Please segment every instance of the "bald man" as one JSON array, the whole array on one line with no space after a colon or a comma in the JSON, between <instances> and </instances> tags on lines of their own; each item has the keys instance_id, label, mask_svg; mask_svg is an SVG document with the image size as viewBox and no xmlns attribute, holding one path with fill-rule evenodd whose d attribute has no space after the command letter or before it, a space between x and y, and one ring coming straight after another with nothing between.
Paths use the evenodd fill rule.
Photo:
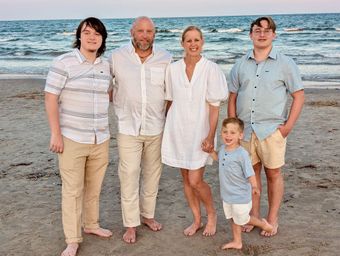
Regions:
<instances>
[{"instance_id":1,"label":"bald man","mask_svg":"<svg viewBox=\"0 0 340 256\"><path fill-rule=\"evenodd\" d=\"M118 123L118 129L117 140L120 160L118 171L121 188L121 201L123 224L126 229L122 239L128 243L136 243L136 228L142 223L149 227L152 231L158 231L162 229L162 225L154 219L159 180L162 169L160 149L165 118L165 71L171 60L171 56L167 51L154 47L155 31L155 25L151 19L143 16L135 19L130 30L131 36L131 43L114 50L110 58L111 66L111 71L115 81L113 93L113 102Z\"/></svg>"}]
</instances>

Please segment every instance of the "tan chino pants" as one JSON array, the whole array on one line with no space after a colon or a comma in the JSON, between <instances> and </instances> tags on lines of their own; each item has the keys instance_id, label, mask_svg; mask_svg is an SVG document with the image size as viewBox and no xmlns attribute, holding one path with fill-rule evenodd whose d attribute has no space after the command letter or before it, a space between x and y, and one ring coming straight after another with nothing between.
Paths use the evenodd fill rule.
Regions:
<instances>
[{"instance_id":1,"label":"tan chino pants","mask_svg":"<svg viewBox=\"0 0 340 256\"><path fill-rule=\"evenodd\" d=\"M63 153L59 154L59 165L62 182L62 219L66 243L78 243L82 242L81 227L91 229L95 229L99 227L99 199L102 183L108 163L109 140L99 144L84 144L75 142L63 136L64 148Z\"/></svg>"}]
</instances>

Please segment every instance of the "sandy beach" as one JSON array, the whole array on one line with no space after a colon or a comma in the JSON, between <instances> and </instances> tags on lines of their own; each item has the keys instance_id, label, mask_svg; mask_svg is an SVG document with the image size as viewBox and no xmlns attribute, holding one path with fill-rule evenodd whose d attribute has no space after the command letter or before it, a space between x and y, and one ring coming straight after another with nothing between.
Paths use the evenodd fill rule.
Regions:
<instances>
[{"instance_id":1,"label":"sandy beach","mask_svg":"<svg viewBox=\"0 0 340 256\"><path fill-rule=\"evenodd\" d=\"M133 245L127 245L122 240L123 230L120 206L119 182L117 173L118 157L116 142L116 131L112 108L110 118L111 127L110 162L102 188L100 224L114 231L111 239L102 239L86 234L79 250L78 256L116 255L133 256L155 255L159 256L182 255L212 256L219 255L286 255L291 256L302 255L315 256L339 255L340 245L340 90L332 89L306 89L306 103L301 117L289 137L284 171L285 189L284 201L281 210L278 235L271 238L260 237L258 228L249 234L243 235L244 247L241 251L223 251L219 247L231 238L231 227L224 217L219 192L217 164L207 167L205 177L212 188L218 214L217 234L212 237L202 237L202 230L189 239L182 234L183 228L191 224L191 215L183 194L180 174L178 170L165 166L161 178L156 217L164 226L163 231L155 233L143 226L138 228L138 242ZM65 246L61 220L61 184L57 164L57 156L48 151L49 137L49 130L44 109L43 80L35 79L2 79L0 83L0 106L1 110L0 123L0 255L9 256L40 256L59 255ZM262 213L265 214L267 207L266 191L263 191ZM220 120L226 115L226 104L221 107Z\"/></svg>"}]
</instances>

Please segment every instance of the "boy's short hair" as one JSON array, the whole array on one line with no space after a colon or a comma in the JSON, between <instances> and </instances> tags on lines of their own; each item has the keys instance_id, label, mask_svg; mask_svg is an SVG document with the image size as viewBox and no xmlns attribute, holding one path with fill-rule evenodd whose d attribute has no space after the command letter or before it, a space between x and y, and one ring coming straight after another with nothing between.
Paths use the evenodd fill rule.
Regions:
<instances>
[{"instance_id":1,"label":"boy's short hair","mask_svg":"<svg viewBox=\"0 0 340 256\"><path fill-rule=\"evenodd\" d=\"M240 119L236 117L231 117L224 119L222 123L222 127L226 128L224 127L228 126L226 125L231 123L233 124L237 124L239 127L240 132L243 132L244 130L244 122Z\"/></svg>"},{"instance_id":2,"label":"boy's short hair","mask_svg":"<svg viewBox=\"0 0 340 256\"><path fill-rule=\"evenodd\" d=\"M262 16L264 17L260 17L255 20L251 23L250 29L250 33L252 33L252 30L255 25L256 25L260 27L262 27L261 22L262 21L264 20L268 22L268 28L272 30L275 34L276 29L276 25L274 21L271 17L267 16Z\"/></svg>"}]
</instances>

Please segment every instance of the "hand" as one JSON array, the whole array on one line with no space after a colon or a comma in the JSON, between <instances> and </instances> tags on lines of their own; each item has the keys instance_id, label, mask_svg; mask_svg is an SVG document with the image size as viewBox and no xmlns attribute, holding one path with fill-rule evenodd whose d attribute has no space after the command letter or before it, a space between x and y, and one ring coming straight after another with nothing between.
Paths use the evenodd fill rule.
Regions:
<instances>
[{"instance_id":1,"label":"hand","mask_svg":"<svg viewBox=\"0 0 340 256\"><path fill-rule=\"evenodd\" d=\"M280 132L283 138L286 138L290 132L292 130L290 129L284 124L285 125L280 125L278 128L278 129Z\"/></svg>"},{"instance_id":2,"label":"hand","mask_svg":"<svg viewBox=\"0 0 340 256\"><path fill-rule=\"evenodd\" d=\"M207 153L211 153L214 149L214 138L206 137L208 138L204 139L201 145L202 150Z\"/></svg>"},{"instance_id":3,"label":"hand","mask_svg":"<svg viewBox=\"0 0 340 256\"><path fill-rule=\"evenodd\" d=\"M62 153L63 151L63 146L64 148L62 136L61 134L57 135L52 134L50 140L50 144L49 149L51 152L58 153Z\"/></svg>"},{"instance_id":4,"label":"hand","mask_svg":"<svg viewBox=\"0 0 340 256\"><path fill-rule=\"evenodd\" d=\"M258 187L252 187L252 194L255 195L260 195L261 192L260 191Z\"/></svg>"}]
</instances>

